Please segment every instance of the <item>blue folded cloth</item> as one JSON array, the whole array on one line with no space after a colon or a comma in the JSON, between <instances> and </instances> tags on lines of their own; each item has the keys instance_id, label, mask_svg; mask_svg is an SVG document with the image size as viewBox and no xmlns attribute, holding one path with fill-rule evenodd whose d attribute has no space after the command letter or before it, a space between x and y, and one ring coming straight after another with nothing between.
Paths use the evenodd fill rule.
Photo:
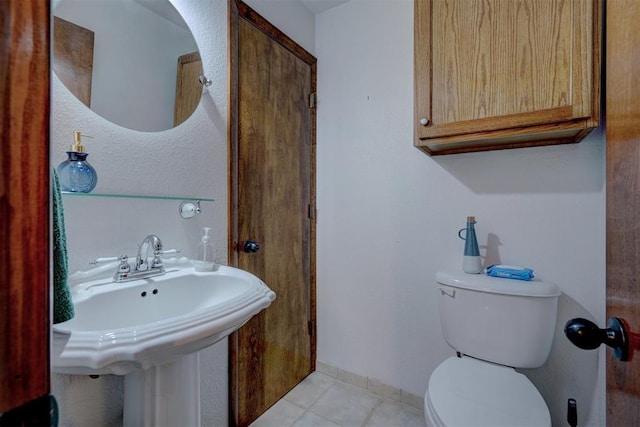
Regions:
<instances>
[{"instance_id":1,"label":"blue folded cloth","mask_svg":"<svg viewBox=\"0 0 640 427\"><path fill-rule=\"evenodd\" d=\"M534 270L527 268L515 266L503 265L493 265L486 268L486 274L493 277L505 278L521 280L530 280L534 277Z\"/></svg>"}]
</instances>

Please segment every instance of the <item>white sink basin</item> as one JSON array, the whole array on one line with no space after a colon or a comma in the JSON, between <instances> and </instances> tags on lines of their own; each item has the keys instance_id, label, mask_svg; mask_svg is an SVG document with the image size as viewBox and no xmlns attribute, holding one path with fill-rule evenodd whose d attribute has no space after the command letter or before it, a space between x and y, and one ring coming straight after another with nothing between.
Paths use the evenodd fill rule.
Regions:
<instances>
[{"instance_id":1,"label":"white sink basin","mask_svg":"<svg viewBox=\"0 0 640 427\"><path fill-rule=\"evenodd\" d=\"M224 266L213 272L195 272L189 262L176 267L168 266L166 275L122 283L113 283L108 279L86 281L72 286L72 296L76 313L73 319L53 326L52 368L54 372L79 375L108 374L125 375L136 369L145 369L176 360L183 355L195 352L220 340L241 326L253 316L271 304L276 295L259 278L243 270Z\"/></svg>"}]
</instances>

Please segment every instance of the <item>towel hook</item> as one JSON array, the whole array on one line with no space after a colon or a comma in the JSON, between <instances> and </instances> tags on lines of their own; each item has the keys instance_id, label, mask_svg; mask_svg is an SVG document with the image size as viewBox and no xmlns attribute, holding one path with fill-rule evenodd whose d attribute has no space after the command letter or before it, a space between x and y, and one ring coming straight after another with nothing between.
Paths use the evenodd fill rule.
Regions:
<instances>
[{"instance_id":1,"label":"towel hook","mask_svg":"<svg viewBox=\"0 0 640 427\"><path fill-rule=\"evenodd\" d=\"M211 86L213 82L209 79L203 74L204 75L200 75L198 78L199 83L206 87L207 87Z\"/></svg>"}]
</instances>

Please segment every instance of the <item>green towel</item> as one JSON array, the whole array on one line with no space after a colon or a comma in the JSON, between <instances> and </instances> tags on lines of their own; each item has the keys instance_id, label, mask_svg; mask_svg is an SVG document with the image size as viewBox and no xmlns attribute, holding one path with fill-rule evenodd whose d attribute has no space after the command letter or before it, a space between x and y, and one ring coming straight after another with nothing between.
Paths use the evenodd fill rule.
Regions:
<instances>
[{"instance_id":1,"label":"green towel","mask_svg":"<svg viewBox=\"0 0 640 427\"><path fill-rule=\"evenodd\" d=\"M66 237L62 197L57 173L55 169L53 171L53 186L52 190L53 210L53 276L54 281L53 286L53 323L56 324L66 321L74 317L75 313L70 291L67 283L68 275L68 261L66 243Z\"/></svg>"}]
</instances>

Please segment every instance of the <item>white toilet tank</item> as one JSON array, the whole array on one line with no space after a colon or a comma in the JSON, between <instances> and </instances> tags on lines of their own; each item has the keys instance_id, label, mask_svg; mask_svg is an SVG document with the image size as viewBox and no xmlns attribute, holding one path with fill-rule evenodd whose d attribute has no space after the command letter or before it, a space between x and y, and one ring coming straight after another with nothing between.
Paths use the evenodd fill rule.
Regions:
<instances>
[{"instance_id":1,"label":"white toilet tank","mask_svg":"<svg viewBox=\"0 0 640 427\"><path fill-rule=\"evenodd\" d=\"M454 271L437 272L436 279L438 288L439 310L444 338L451 347L462 354L503 365L519 368L535 368L544 364L548 357L553 340L556 323L558 297L561 293L557 285L535 279L530 281L496 278L481 274L470 274Z\"/></svg>"}]
</instances>

